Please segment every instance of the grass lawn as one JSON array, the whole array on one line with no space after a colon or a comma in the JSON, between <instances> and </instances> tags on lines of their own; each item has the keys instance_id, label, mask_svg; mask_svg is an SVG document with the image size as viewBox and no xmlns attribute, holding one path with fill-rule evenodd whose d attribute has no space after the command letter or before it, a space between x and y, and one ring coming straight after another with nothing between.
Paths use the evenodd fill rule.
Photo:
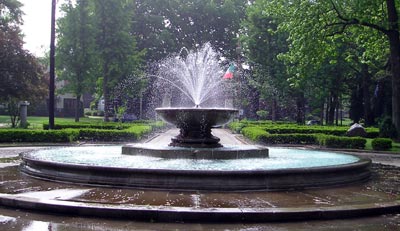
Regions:
<instances>
[{"instance_id":1,"label":"grass lawn","mask_svg":"<svg viewBox=\"0 0 400 231\"><path fill-rule=\"evenodd\" d=\"M48 117L28 116L28 118L29 128L34 129L42 129L43 127L43 123L48 123ZM102 121L103 117L89 118L85 117L81 117L79 122L98 122ZM11 121L9 116L5 115L0 115L0 124L7 124L9 128L11 125ZM74 118L55 118L55 123L60 122L74 122Z\"/></svg>"}]
</instances>

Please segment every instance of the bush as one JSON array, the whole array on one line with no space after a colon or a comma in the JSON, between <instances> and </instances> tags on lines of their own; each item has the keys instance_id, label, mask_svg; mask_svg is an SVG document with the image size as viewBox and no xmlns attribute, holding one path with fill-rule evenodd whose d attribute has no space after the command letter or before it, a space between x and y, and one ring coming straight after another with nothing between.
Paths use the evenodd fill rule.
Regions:
<instances>
[{"instance_id":1,"label":"bush","mask_svg":"<svg viewBox=\"0 0 400 231\"><path fill-rule=\"evenodd\" d=\"M264 110L260 110L256 112L257 116L261 119L266 119L268 115L268 112Z\"/></svg>"},{"instance_id":2,"label":"bush","mask_svg":"<svg viewBox=\"0 0 400 231\"><path fill-rule=\"evenodd\" d=\"M143 121L138 124L102 123L67 123L57 124L56 127L60 130L39 130L17 129L0 129L0 142L70 142L80 140L103 141L134 141L140 139L146 134L150 132L155 128L158 129L164 126L164 122ZM43 127L48 128L48 123ZM109 128L111 129L104 129Z\"/></svg>"},{"instance_id":3,"label":"bush","mask_svg":"<svg viewBox=\"0 0 400 231\"><path fill-rule=\"evenodd\" d=\"M373 138L371 145L372 143L372 148L375 150L388 150L392 148L392 140L388 138L375 138L374 140Z\"/></svg>"},{"instance_id":4,"label":"bush","mask_svg":"<svg viewBox=\"0 0 400 231\"><path fill-rule=\"evenodd\" d=\"M72 128L77 129L82 128L103 129L107 129L111 130L112 129L121 130L130 128L133 125L110 122L106 123L93 123L77 122L73 122L67 123L69 122L65 122L61 123L58 123L54 125L54 129L63 129ZM49 125L48 123L44 123L43 125L43 129L47 130L49 129Z\"/></svg>"},{"instance_id":5,"label":"bush","mask_svg":"<svg viewBox=\"0 0 400 231\"><path fill-rule=\"evenodd\" d=\"M301 144L303 145L318 144L318 140L314 134L271 134L260 137L261 141L267 144Z\"/></svg>"},{"instance_id":6,"label":"bush","mask_svg":"<svg viewBox=\"0 0 400 231\"><path fill-rule=\"evenodd\" d=\"M90 128L86 129L80 129L79 132L79 139L83 140L98 141L119 141L132 140L136 140L135 134L125 130L115 130L97 129L93 129Z\"/></svg>"},{"instance_id":7,"label":"bush","mask_svg":"<svg viewBox=\"0 0 400 231\"><path fill-rule=\"evenodd\" d=\"M388 138L393 138L397 137L397 132L395 127L392 122L392 119L389 117L385 117L379 125L380 130L379 131L379 137Z\"/></svg>"},{"instance_id":8,"label":"bush","mask_svg":"<svg viewBox=\"0 0 400 231\"><path fill-rule=\"evenodd\" d=\"M256 141L260 141L261 137L268 135L268 132L260 128L256 127L246 127L242 129L241 132L243 135L251 140Z\"/></svg>"},{"instance_id":9,"label":"bush","mask_svg":"<svg viewBox=\"0 0 400 231\"><path fill-rule=\"evenodd\" d=\"M285 124L273 123L269 121L242 121L240 122L232 122L229 126L230 129L235 132L239 132L245 127L255 127L263 129L271 134L322 134L338 136L345 136L348 129L347 127L333 126L309 126L293 124ZM370 127L365 129L367 133L367 138L374 138L378 137L379 133L379 128Z\"/></svg>"},{"instance_id":10,"label":"bush","mask_svg":"<svg viewBox=\"0 0 400 231\"><path fill-rule=\"evenodd\" d=\"M246 125L244 123L238 122L232 122L228 125L229 129L230 129L234 132L237 133L241 133L242 127L243 129Z\"/></svg>"},{"instance_id":11,"label":"bush","mask_svg":"<svg viewBox=\"0 0 400 231\"><path fill-rule=\"evenodd\" d=\"M320 144L330 148L341 148L360 149L365 149L366 139L359 137L348 137L328 136L323 136L318 140L320 140Z\"/></svg>"},{"instance_id":12,"label":"bush","mask_svg":"<svg viewBox=\"0 0 400 231\"><path fill-rule=\"evenodd\" d=\"M78 139L79 135L79 131L74 129L56 130L30 130L22 129L24 130L18 129L0 129L0 142L70 142Z\"/></svg>"}]
</instances>

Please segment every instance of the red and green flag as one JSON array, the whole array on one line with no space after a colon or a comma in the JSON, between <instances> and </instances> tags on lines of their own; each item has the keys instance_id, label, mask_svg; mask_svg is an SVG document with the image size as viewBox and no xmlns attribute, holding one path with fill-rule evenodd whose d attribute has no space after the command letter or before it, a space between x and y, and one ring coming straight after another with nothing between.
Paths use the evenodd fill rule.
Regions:
<instances>
[{"instance_id":1,"label":"red and green flag","mask_svg":"<svg viewBox=\"0 0 400 231\"><path fill-rule=\"evenodd\" d=\"M234 64L230 64L229 68L228 68L223 77L223 79L232 79L233 77L233 73L234 75L235 68Z\"/></svg>"}]
</instances>

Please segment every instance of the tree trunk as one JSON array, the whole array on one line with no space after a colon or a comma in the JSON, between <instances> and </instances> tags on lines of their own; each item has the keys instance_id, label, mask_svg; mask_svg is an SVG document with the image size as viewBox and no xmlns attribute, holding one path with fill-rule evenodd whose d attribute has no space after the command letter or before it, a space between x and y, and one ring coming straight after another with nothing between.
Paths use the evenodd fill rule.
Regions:
<instances>
[{"instance_id":1,"label":"tree trunk","mask_svg":"<svg viewBox=\"0 0 400 231\"><path fill-rule=\"evenodd\" d=\"M337 107L338 103L338 97L336 93L332 92L331 92L329 97L328 100L328 105L326 110L327 114L327 118L326 120L328 125L333 125L335 120L335 111Z\"/></svg>"},{"instance_id":2,"label":"tree trunk","mask_svg":"<svg viewBox=\"0 0 400 231\"><path fill-rule=\"evenodd\" d=\"M321 109L320 114L320 125L323 125L324 118L324 114L325 102L323 102L321 103L321 107L320 111Z\"/></svg>"},{"instance_id":3,"label":"tree trunk","mask_svg":"<svg viewBox=\"0 0 400 231\"><path fill-rule=\"evenodd\" d=\"M79 122L80 114L80 103L81 95L77 95L76 97L75 110L75 122Z\"/></svg>"},{"instance_id":4,"label":"tree trunk","mask_svg":"<svg viewBox=\"0 0 400 231\"><path fill-rule=\"evenodd\" d=\"M305 101L304 94L300 92L296 98L296 107L297 111L296 116L296 122L299 124L305 124Z\"/></svg>"},{"instance_id":5,"label":"tree trunk","mask_svg":"<svg viewBox=\"0 0 400 231\"><path fill-rule=\"evenodd\" d=\"M336 107L335 118L335 123L337 127L339 124L339 118L340 102L339 98L338 96L336 103Z\"/></svg>"},{"instance_id":6,"label":"tree trunk","mask_svg":"<svg viewBox=\"0 0 400 231\"><path fill-rule=\"evenodd\" d=\"M108 85L108 65L106 61L103 65L103 89L104 107L104 120L105 122L109 122L110 120L110 99Z\"/></svg>"},{"instance_id":7,"label":"tree trunk","mask_svg":"<svg viewBox=\"0 0 400 231\"><path fill-rule=\"evenodd\" d=\"M389 30L387 34L389 40L390 48L391 71L392 77L392 121L395 126L397 131L398 137L400 136L400 42L399 33L398 14L396 9L395 0L386 0L387 5L389 25Z\"/></svg>"},{"instance_id":8,"label":"tree trunk","mask_svg":"<svg viewBox=\"0 0 400 231\"><path fill-rule=\"evenodd\" d=\"M330 102L330 98L328 95L326 102L325 117L325 124L328 125L329 123L329 114Z\"/></svg>"},{"instance_id":9,"label":"tree trunk","mask_svg":"<svg viewBox=\"0 0 400 231\"><path fill-rule=\"evenodd\" d=\"M371 96L369 88L370 88L371 82L371 76L368 69L368 65L366 64L362 64L361 69L362 80L363 100L363 109L364 115L365 125L368 126L372 125L374 122L374 120L371 107Z\"/></svg>"},{"instance_id":10,"label":"tree trunk","mask_svg":"<svg viewBox=\"0 0 400 231\"><path fill-rule=\"evenodd\" d=\"M271 113L272 121L274 121L274 123L277 119L276 114L277 108L277 104L276 97L273 97L272 102L271 109Z\"/></svg>"}]
</instances>

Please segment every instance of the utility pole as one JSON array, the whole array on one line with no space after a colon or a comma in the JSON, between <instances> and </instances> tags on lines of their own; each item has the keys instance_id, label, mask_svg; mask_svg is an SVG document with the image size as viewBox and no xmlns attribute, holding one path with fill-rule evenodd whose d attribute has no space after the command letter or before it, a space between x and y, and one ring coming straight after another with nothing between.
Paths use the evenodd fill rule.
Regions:
<instances>
[{"instance_id":1,"label":"utility pole","mask_svg":"<svg viewBox=\"0 0 400 231\"><path fill-rule=\"evenodd\" d=\"M51 28L50 49L50 68L49 73L50 71L49 92L49 129L54 129L54 120L55 98L55 22L56 0L52 0L51 17Z\"/></svg>"}]
</instances>

